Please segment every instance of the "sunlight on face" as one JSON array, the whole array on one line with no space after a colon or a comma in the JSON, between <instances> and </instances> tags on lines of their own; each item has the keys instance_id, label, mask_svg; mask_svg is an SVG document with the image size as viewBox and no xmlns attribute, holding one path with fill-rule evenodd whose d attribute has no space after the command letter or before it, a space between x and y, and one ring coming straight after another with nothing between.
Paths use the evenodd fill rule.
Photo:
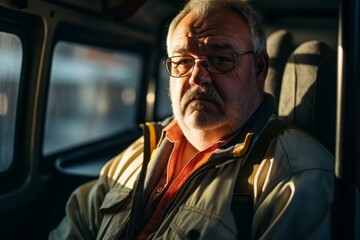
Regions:
<instances>
[{"instance_id":1,"label":"sunlight on face","mask_svg":"<svg viewBox=\"0 0 360 240\"><path fill-rule=\"evenodd\" d=\"M260 100L260 91L256 84L257 84L254 67L254 58L252 54L234 57L234 69L228 73L218 74L211 74L205 69L209 66L201 60L196 61L192 73L188 76L180 78L170 78L170 94L174 116L185 134L194 130L205 131L207 135L219 139L242 125L248 118L259 104ZM231 11L223 9L207 18L200 20L196 14L191 12L183 19L175 29L171 36L170 56L191 56L195 58L199 58L203 56L221 56L225 53L229 53L233 54L245 51L251 51L250 35L248 27L244 21L237 15ZM218 61L220 65L222 61Z\"/></svg>"}]
</instances>

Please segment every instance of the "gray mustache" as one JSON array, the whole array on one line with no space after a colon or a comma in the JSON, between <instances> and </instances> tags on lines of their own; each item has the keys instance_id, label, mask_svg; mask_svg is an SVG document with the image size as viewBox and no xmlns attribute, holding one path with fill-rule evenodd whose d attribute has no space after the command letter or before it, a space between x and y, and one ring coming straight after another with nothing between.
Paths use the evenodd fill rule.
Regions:
<instances>
[{"instance_id":1,"label":"gray mustache","mask_svg":"<svg viewBox=\"0 0 360 240\"><path fill-rule=\"evenodd\" d=\"M190 102L197 99L204 99L212 102L219 106L222 110L224 107L224 105L222 100L217 91L211 86L198 86L193 88L189 88L184 95L182 101L182 109L185 109Z\"/></svg>"}]
</instances>

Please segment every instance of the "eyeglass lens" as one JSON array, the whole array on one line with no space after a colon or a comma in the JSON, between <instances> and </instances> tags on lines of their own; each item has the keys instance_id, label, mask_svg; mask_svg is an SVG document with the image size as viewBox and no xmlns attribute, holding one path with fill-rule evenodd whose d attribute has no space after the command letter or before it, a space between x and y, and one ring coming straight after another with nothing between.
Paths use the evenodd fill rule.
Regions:
<instances>
[{"instance_id":1,"label":"eyeglass lens","mask_svg":"<svg viewBox=\"0 0 360 240\"><path fill-rule=\"evenodd\" d=\"M166 67L170 75L177 77L181 77L191 73L195 65L196 60L200 60L202 65L208 72L216 74L219 73L223 73L228 72L232 70L234 66L234 56L231 54L222 53L224 54L211 55L201 58L195 58L188 56L177 56L169 58L166 62Z\"/></svg>"}]
</instances>

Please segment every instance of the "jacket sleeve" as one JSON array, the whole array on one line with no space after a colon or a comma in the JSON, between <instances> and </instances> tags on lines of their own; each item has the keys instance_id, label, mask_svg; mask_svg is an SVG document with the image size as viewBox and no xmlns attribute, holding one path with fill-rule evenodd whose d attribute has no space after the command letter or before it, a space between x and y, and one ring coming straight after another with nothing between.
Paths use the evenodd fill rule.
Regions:
<instances>
[{"instance_id":1,"label":"jacket sleeve","mask_svg":"<svg viewBox=\"0 0 360 240\"><path fill-rule=\"evenodd\" d=\"M73 192L69 198L66 207L66 215L60 223L57 228L52 231L49 236L49 239L96 239L102 219L102 217L99 210L107 193L114 187L124 186L133 189L136 181L136 173L140 171L143 145L143 139L141 138L136 141L123 152L108 162L102 169L98 179L82 185Z\"/></svg>"},{"instance_id":2,"label":"jacket sleeve","mask_svg":"<svg viewBox=\"0 0 360 240\"><path fill-rule=\"evenodd\" d=\"M96 239L96 229L98 228L99 216L96 209L100 207L102 199L108 190L104 184L99 184L99 181L92 181L77 188L72 194L68 200L66 207L66 215L56 229L55 229L49 234L49 239Z\"/></svg>"},{"instance_id":3,"label":"jacket sleeve","mask_svg":"<svg viewBox=\"0 0 360 240\"><path fill-rule=\"evenodd\" d=\"M255 178L254 186L255 204L252 233L252 239L331 239L331 205L333 198L334 170L333 158L317 141L310 138L310 136L298 132L288 133L282 138L273 140L269 147L265 158L260 165Z\"/></svg>"}]
</instances>

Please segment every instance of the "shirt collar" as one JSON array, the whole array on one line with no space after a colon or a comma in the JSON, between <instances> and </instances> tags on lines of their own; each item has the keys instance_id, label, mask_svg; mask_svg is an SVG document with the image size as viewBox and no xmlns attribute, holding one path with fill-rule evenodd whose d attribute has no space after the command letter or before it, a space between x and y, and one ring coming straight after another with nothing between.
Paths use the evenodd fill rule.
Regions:
<instances>
[{"instance_id":1,"label":"shirt collar","mask_svg":"<svg viewBox=\"0 0 360 240\"><path fill-rule=\"evenodd\" d=\"M172 122L165 127L163 131L164 131L165 135L169 141L173 143L176 142L184 140L188 141L187 140L184 135L181 129L176 120L173 120ZM221 139L213 144L212 146L216 145L219 146L219 147L224 145L234 138L236 136L237 136L241 129L239 128L230 134L225 137L226 138Z\"/></svg>"}]
</instances>

